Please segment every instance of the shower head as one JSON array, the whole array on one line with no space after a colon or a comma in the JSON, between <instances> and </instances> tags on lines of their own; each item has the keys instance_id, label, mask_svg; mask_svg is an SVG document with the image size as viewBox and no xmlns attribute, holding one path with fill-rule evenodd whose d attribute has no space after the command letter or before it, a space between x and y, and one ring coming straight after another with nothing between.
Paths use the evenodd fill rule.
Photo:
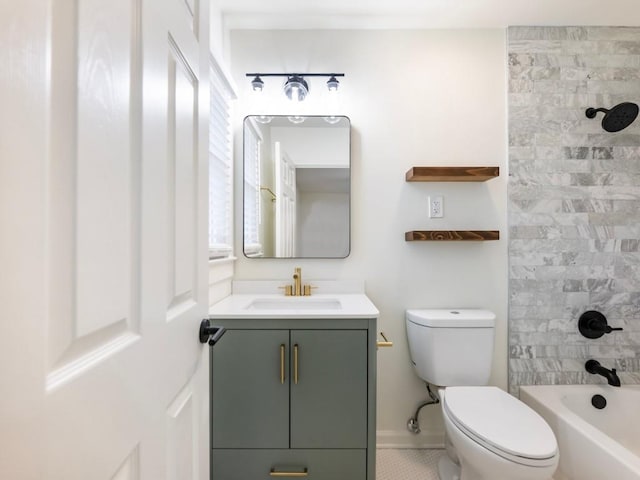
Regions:
<instances>
[{"instance_id":1,"label":"shower head","mask_svg":"<svg viewBox=\"0 0 640 480\"><path fill-rule=\"evenodd\" d=\"M605 114L602 121L602 128L608 132L617 132L629 126L636 118L639 112L639 108L637 104L629 102L623 102L609 109L599 108L588 108L585 113L588 118L595 118L597 112L604 112Z\"/></svg>"}]
</instances>

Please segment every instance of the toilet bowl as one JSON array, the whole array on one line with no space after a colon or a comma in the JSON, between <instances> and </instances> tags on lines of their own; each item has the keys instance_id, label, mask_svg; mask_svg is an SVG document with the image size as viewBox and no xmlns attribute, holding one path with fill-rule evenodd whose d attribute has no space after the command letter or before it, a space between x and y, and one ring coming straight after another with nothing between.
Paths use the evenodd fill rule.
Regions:
<instances>
[{"instance_id":1,"label":"toilet bowl","mask_svg":"<svg viewBox=\"0 0 640 480\"><path fill-rule=\"evenodd\" d=\"M438 471L441 480L550 480L558 464L558 448L554 434L543 418L526 405L499 388L487 386L490 374L493 349L495 315L487 310L464 309L407 310L406 315L407 332L412 363L418 376L428 383L439 387L439 391L446 433L447 455L441 458Z\"/></svg>"},{"instance_id":2,"label":"toilet bowl","mask_svg":"<svg viewBox=\"0 0 640 480\"><path fill-rule=\"evenodd\" d=\"M550 428L539 415L523 403L498 388L473 386L474 387L451 387L440 390L443 415L447 436L454 448L460 463L459 467L447 456L443 457L439 470L440 480L549 480L558 466L558 452L556 439Z\"/></svg>"}]
</instances>

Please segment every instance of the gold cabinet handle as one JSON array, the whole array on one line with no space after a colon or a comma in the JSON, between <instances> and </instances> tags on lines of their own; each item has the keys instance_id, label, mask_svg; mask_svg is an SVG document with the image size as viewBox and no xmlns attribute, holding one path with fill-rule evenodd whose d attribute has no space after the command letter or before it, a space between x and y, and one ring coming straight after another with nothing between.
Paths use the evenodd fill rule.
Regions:
<instances>
[{"instance_id":1,"label":"gold cabinet handle","mask_svg":"<svg viewBox=\"0 0 640 480\"><path fill-rule=\"evenodd\" d=\"M294 347L294 384L298 385L298 352L299 348L298 344L295 344Z\"/></svg>"},{"instance_id":2,"label":"gold cabinet handle","mask_svg":"<svg viewBox=\"0 0 640 480\"><path fill-rule=\"evenodd\" d=\"M277 471L273 468L272 468L269 475L273 477L307 477L308 475L308 469L306 468L301 472L287 472Z\"/></svg>"},{"instance_id":3,"label":"gold cabinet handle","mask_svg":"<svg viewBox=\"0 0 640 480\"><path fill-rule=\"evenodd\" d=\"M393 342L388 340L383 332L380 332L380 334L384 340L385 341L377 341L376 343L377 347L391 347L393 346Z\"/></svg>"},{"instance_id":4,"label":"gold cabinet handle","mask_svg":"<svg viewBox=\"0 0 640 480\"><path fill-rule=\"evenodd\" d=\"M285 379L285 344L281 344L280 347L280 383L284 385Z\"/></svg>"}]
</instances>

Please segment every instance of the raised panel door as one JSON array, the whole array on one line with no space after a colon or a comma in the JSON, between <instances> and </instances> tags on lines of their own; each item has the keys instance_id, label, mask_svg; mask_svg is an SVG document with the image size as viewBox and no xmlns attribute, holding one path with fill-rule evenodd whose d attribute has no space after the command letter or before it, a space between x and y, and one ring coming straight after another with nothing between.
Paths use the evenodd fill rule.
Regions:
<instances>
[{"instance_id":1,"label":"raised panel door","mask_svg":"<svg viewBox=\"0 0 640 480\"><path fill-rule=\"evenodd\" d=\"M0 26L3 89L0 97L8 115L0 119L1 169L0 244L3 327L0 354L0 473L2 479L88 480L203 480L209 478L208 443L207 348L197 342L198 323L207 313L207 160L209 24L208 0L197 0L193 10L182 0L30 0L1 3Z\"/></svg>"}]
</instances>

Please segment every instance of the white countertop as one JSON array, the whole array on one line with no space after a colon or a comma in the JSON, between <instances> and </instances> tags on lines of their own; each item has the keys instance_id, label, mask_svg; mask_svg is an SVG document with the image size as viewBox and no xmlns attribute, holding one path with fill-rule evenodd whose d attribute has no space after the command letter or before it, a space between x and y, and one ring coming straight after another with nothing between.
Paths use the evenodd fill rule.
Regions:
<instances>
[{"instance_id":1,"label":"white countertop","mask_svg":"<svg viewBox=\"0 0 640 480\"><path fill-rule=\"evenodd\" d=\"M233 294L225 298L211 307L209 311L210 319L284 319L288 318L305 319L331 318L337 319L374 318L380 313L364 292L364 286L363 282L343 281L309 281L315 288L311 296L301 297L286 297L283 293L277 294L278 287L288 283L285 281L238 281L233 283Z\"/></svg>"}]
</instances>

